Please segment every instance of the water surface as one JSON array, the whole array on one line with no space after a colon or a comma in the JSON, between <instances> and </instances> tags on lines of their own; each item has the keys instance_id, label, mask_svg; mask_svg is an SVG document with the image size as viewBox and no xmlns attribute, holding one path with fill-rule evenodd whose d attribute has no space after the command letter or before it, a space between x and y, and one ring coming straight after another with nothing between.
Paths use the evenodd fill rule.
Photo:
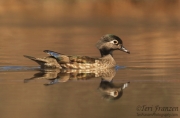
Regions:
<instances>
[{"instance_id":1,"label":"water surface","mask_svg":"<svg viewBox=\"0 0 180 118\"><path fill-rule=\"evenodd\" d=\"M180 31L179 22L173 19L166 22L160 20L143 20L141 19L131 20L127 18L123 20L106 20L100 21L108 17L100 15L101 19L86 19L85 22L82 18L79 22L71 22L66 16L67 23L58 24L57 22L48 24L48 20L32 24L33 21L29 22L28 18L24 17L25 23L18 20L12 21L12 19L1 25L0 30L0 99L1 103L0 108L0 117L3 118L53 118L59 117L64 118L96 118L141 117L145 118L150 116L139 116L136 114L151 114L153 113L161 115L168 114L172 117L179 117L179 109L174 111L165 111L161 110L154 112L157 107L171 107L175 108L180 107L180 88L179 84L180 80L180 56L179 52L180 48ZM102 77L96 77L92 74L59 74L55 72L41 70L37 64L23 57L23 54L38 57L48 56L42 51L48 49L65 54L76 55L83 55L95 57L101 56L95 45L102 35L108 33L115 34L121 37L126 48L131 51L131 55L118 51L114 51L114 57L117 63L121 68L116 71L114 75L110 77L104 82ZM119 98L111 100L106 96L103 87L110 86L115 90L119 90ZM12 22L12 24L7 23ZM103 72L108 73L108 71ZM124 86L127 82L128 84Z\"/></svg>"}]
</instances>

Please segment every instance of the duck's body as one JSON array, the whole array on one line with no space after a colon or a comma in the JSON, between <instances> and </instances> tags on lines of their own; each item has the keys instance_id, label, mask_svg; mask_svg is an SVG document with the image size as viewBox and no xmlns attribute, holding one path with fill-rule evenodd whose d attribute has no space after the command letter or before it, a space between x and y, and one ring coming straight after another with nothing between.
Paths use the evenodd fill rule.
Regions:
<instances>
[{"instance_id":1,"label":"duck's body","mask_svg":"<svg viewBox=\"0 0 180 118\"><path fill-rule=\"evenodd\" d=\"M121 50L127 53L129 53L129 51L125 49L122 45L122 40L118 37L114 35L106 35L102 37L97 44L97 48L99 49L101 54L101 58L94 58L86 56L70 56L58 53L53 51L47 50L43 51L46 53L50 55L50 56L42 58L37 58L29 56L24 55L25 57L30 59L38 63L41 67L42 68L57 68L64 69L62 68L69 69L88 69L101 68L99 69L111 68L115 66L117 64L112 56L112 52L115 50Z\"/></svg>"},{"instance_id":2,"label":"duck's body","mask_svg":"<svg viewBox=\"0 0 180 118\"><path fill-rule=\"evenodd\" d=\"M68 56L59 54L59 56L58 57L50 56L42 58L37 58L24 55L26 57L38 63L41 67L42 68L57 68L64 69L62 68L71 69L85 69L100 68L104 69L105 68L110 68L115 66L116 64L115 60L113 58L110 54L105 56L101 58L93 58L86 56ZM48 50L48 52L51 52L53 54L58 54L58 53L51 51Z\"/></svg>"}]
</instances>

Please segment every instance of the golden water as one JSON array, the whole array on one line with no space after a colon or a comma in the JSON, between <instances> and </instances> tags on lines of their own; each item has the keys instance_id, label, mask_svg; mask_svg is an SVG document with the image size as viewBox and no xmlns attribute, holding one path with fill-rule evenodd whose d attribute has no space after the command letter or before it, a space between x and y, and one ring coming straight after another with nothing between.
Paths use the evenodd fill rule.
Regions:
<instances>
[{"instance_id":1,"label":"golden water","mask_svg":"<svg viewBox=\"0 0 180 118\"><path fill-rule=\"evenodd\" d=\"M32 5L28 6L25 2L24 12L20 12L23 8L10 7L9 11L5 16L3 10L0 11L2 17L0 31L0 116L2 118L54 118L58 117L65 118L98 118L139 117L149 117L147 116L137 116L137 113L153 113L150 109L147 111L138 111L136 107L145 105L151 107L155 110L155 106L168 107L180 107L180 88L179 84L180 80L180 56L179 52L180 48L180 27L178 19L179 17L176 11L178 8L171 9L172 13L161 11L157 13L153 11L151 14L144 16L138 9L133 7L128 11L126 7L122 7L121 13L128 12L118 16L117 7L107 10L108 6L99 3L97 8L95 7L98 12L94 13L93 11L89 12L79 9L90 10L94 10L87 6L93 2L83 2L73 3L75 6L67 6L71 3L62 3L66 5L62 8L52 7L55 3L48 6L49 2L45 2L41 10L42 14L38 12L34 14L27 15L26 13L34 13L35 10L27 9ZM117 71L112 83L119 84L131 82L123 91L123 95L119 99L112 101L108 101L104 99L98 89L102 78L92 78L85 80L70 80L64 83L60 82L51 86L44 86L50 81L46 79L34 79L24 84L24 79L32 78L36 74L40 72L37 64L23 57L24 54L37 57L43 57L47 55L42 52L46 49L53 50L64 54L77 55L85 55L95 57L101 56L95 46L98 39L103 35L108 33L115 34L122 38L125 47L132 52L130 55L119 51L114 51L114 57L118 65L124 67ZM167 113L180 115L178 111L159 111L155 113ZM62 15L64 11L57 11L66 9L69 14ZM50 12L53 8L56 12L53 14ZM151 19L152 13L155 13L154 19ZM69 11L71 7L76 11ZM33 9L38 9L37 4ZM17 16L11 15L18 12ZM81 12L83 14L81 20L80 16ZM104 14L99 7L103 8ZM111 5L115 5L115 0ZM61 5L58 1L56 5ZM60 17L55 17L60 13ZM134 12L138 16L133 16ZM10 1L7 5L11 6ZM144 6L140 9L146 9ZM19 2L16 6L21 5ZM131 17L128 18L128 13ZM128 6L130 4L124 3ZM107 12L109 15L105 16ZM143 17L150 16L147 18Z\"/></svg>"}]
</instances>

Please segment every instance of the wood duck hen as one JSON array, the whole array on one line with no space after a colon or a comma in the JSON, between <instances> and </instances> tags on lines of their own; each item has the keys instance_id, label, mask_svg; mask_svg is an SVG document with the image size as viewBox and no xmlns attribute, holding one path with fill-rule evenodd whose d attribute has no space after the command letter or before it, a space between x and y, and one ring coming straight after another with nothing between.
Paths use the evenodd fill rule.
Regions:
<instances>
[{"instance_id":1,"label":"wood duck hen","mask_svg":"<svg viewBox=\"0 0 180 118\"><path fill-rule=\"evenodd\" d=\"M42 68L51 68L70 69L92 69L97 68L102 69L115 67L116 63L113 57L113 54L112 54L114 50L120 50L122 51L130 54L130 50L129 52L123 45L123 43L122 41L118 36L110 34L108 34L103 36L102 36L100 40L97 42L96 47L99 49L101 56L100 58L94 58L86 56L78 56L66 55L56 52L48 50L44 50L45 53L49 54L49 56L42 58L37 58L25 55L23 56L30 59L38 63L41 67Z\"/></svg>"}]
</instances>

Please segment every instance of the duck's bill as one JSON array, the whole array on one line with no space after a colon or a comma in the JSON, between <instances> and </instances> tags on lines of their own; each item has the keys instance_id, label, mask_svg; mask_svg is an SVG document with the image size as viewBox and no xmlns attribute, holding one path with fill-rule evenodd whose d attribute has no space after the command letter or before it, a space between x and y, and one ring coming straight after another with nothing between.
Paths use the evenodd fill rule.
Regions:
<instances>
[{"instance_id":1,"label":"duck's bill","mask_svg":"<svg viewBox=\"0 0 180 118\"><path fill-rule=\"evenodd\" d=\"M126 49L126 48L122 46L120 49L120 50L129 54L130 54L130 51Z\"/></svg>"}]
</instances>

